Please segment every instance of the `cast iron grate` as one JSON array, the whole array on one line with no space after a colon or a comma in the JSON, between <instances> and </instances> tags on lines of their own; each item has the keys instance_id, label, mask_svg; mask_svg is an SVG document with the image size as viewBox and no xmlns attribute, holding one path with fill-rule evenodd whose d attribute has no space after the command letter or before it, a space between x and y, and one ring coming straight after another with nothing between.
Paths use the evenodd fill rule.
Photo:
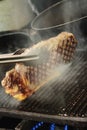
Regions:
<instances>
[{"instance_id":1,"label":"cast iron grate","mask_svg":"<svg viewBox=\"0 0 87 130\"><path fill-rule=\"evenodd\" d=\"M23 102L19 102L14 99L8 95L4 93L4 91L2 87L0 89L0 107L1 109L0 112L3 112L4 115L4 109L1 108L4 108L6 109L5 113L9 110L13 110L8 112L8 113L12 112L12 111L16 113L16 116L19 116L20 111L21 113L21 114L25 115L25 118L28 113L32 113L31 115L33 119L33 113L42 114L42 118L44 114L45 115L48 115L57 116L59 121L60 118L58 117L70 117L81 118L86 119L85 121L87 122L87 63L86 59L87 51L84 51L80 53L77 52L73 61L69 66L58 78L54 79L54 81L51 81L45 85L41 88L35 93L30 97L24 101ZM17 113L15 112L16 110L17 112ZM27 111L27 114L26 113Z\"/></svg>"}]
</instances>

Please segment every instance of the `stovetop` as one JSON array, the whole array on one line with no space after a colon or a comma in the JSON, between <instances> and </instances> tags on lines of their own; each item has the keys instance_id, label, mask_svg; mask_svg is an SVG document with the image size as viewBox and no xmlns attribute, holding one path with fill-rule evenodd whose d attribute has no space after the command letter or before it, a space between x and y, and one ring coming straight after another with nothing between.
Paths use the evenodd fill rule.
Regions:
<instances>
[{"instance_id":1,"label":"stovetop","mask_svg":"<svg viewBox=\"0 0 87 130\"><path fill-rule=\"evenodd\" d=\"M51 123L40 121L40 122L28 120L24 120L15 118L7 117L1 117L0 120L0 130L87 130L87 127L79 127L73 126L75 127L65 124L61 125L53 123Z\"/></svg>"}]
</instances>

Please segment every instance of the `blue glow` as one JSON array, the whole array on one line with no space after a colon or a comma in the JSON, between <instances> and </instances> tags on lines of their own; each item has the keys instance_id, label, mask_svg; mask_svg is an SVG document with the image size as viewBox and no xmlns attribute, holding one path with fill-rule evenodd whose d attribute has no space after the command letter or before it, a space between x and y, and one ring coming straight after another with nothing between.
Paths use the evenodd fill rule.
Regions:
<instances>
[{"instance_id":1,"label":"blue glow","mask_svg":"<svg viewBox=\"0 0 87 130\"><path fill-rule=\"evenodd\" d=\"M36 125L35 127L37 130L38 126L38 125Z\"/></svg>"},{"instance_id":2,"label":"blue glow","mask_svg":"<svg viewBox=\"0 0 87 130\"><path fill-rule=\"evenodd\" d=\"M41 126L43 124L39 123L38 122L38 126Z\"/></svg>"},{"instance_id":3,"label":"blue glow","mask_svg":"<svg viewBox=\"0 0 87 130\"><path fill-rule=\"evenodd\" d=\"M35 128L32 128L32 130L35 130Z\"/></svg>"},{"instance_id":4,"label":"blue glow","mask_svg":"<svg viewBox=\"0 0 87 130\"><path fill-rule=\"evenodd\" d=\"M43 122L40 123L43 124Z\"/></svg>"},{"instance_id":5,"label":"blue glow","mask_svg":"<svg viewBox=\"0 0 87 130\"><path fill-rule=\"evenodd\" d=\"M43 126L44 122L40 122L36 124L31 130L36 130L40 127ZM50 130L55 130L56 126L55 123L52 123L50 126ZM65 125L64 128L64 130L68 130L68 125Z\"/></svg>"},{"instance_id":6,"label":"blue glow","mask_svg":"<svg viewBox=\"0 0 87 130\"><path fill-rule=\"evenodd\" d=\"M50 130L55 130L55 124L54 123L50 125Z\"/></svg>"},{"instance_id":7,"label":"blue glow","mask_svg":"<svg viewBox=\"0 0 87 130\"><path fill-rule=\"evenodd\" d=\"M64 128L64 130L68 130L68 125L65 125Z\"/></svg>"},{"instance_id":8,"label":"blue glow","mask_svg":"<svg viewBox=\"0 0 87 130\"><path fill-rule=\"evenodd\" d=\"M31 130L35 130L42 126L44 123L42 122L40 122L36 124Z\"/></svg>"}]
</instances>

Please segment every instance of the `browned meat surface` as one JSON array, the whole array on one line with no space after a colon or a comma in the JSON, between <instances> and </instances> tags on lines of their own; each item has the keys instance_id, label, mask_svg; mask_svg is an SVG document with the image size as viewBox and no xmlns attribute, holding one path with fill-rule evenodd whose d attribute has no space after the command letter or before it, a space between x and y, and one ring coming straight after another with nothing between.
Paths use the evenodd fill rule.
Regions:
<instances>
[{"instance_id":1,"label":"browned meat surface","mask_svg":"<svg viewBox=\"0 0 87 130\"><path fill-rule=\"evenodd\" d=\"M51 78L52 78L53 72L55 76L54 68L59 66L57 65L60 63L65 63L70 62L73 56L77 43L77 42L73 34L71 33L66 32L62 32L57 36L49 39L45 41L42 41L38 43L26 51L25 53L33 54L37 54L40 56L40 60L37 64L29 66L26 66L22 64L18 64L18 62L15 66L15 68L7 72L4 79L1 81L2 85L5 89L5 92L11 95L15 98L19 100L23 100L30 96L34 92L39 88L47 81Z\"/></svg>"},{"instance_id":2,"label":"browned meat surface","mask_svg":"<svg viewBox=\"0 0 87 130\"><path fill-rule=\"evenodd\" d=\"M19 66L19 70L21 66L22 71L21 69L19 73L16 69L16 68L13 69L7 72L5 77L3 81L2 80L2 84L5 88L5 92L8 94L12 95L14 97L20 99L18 100L22 100L26 98L29 94L30 93L33 91L29 89L29 87L30 83L28 79L29 79L27 73L27 67L21 64L18 64ZM17 63L16 66L17 67Z\"/></svg>"}]
</instances>

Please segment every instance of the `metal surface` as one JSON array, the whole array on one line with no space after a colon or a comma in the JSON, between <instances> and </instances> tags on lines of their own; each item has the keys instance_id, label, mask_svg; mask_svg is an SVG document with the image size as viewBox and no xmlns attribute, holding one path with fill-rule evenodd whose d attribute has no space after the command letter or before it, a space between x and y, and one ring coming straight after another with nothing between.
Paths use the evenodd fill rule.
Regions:
<instances>
[{"instance_id":1,"label":"metal surface","mask_svg":"<svg viewBox=\"0 0 87 130\"><path fill-rule=\"evenodd\" d=\"M8 53L0 54L0 64L11 63L21 62L26 61L37 60L39 57L36 55L31 55L25 54L26 52L27 49L28 51L29 46L28 44L28 48L22 48L16 49L17 50L11 53ZM25 40L25 43L28 38L28 40L27 42L29 42L29 37L26 33L17 32L13 32L13 33L4 34L0 36L0 43L4 43L3 44L5 43L6 44L2 46L2 44L1 44L1 48L5 50L7 46L6 42L8 42L8 44L9 44L9 39L11 39L10 43L11 41L11 45L9 45L8 46L7 50L5 51L9 51L10 50L10 46L12 46L13 46L13 47L15 50L14 45L12 45L14 43L17 44L22 40ZM18 37L19 39L19 40L18 42L17 40L18 43L16 43L16 41ZM23 45L17 45L19 46L23 46ZM25 38L25 39L22 38L26 37ZM17 48L17 47L15 44L16 48ZM24 45L24 47L25 46L27 45Z\"/></svg>"},{"instance_id":2,"label":"metal surface","mask_svg":"<svg viewBox=\"0 0 87 130\"><path fill-rule=\"evenodd\" d=\"M33 42L39 41L43 39L43 40L57 35L61 32L66 31L71 32L75 35L78 40L80 38L78 37L83 37L83 38L87 37L87 30L86 32L87 28L87 1L85 0L81 1L83 0L62 0L62 1L55 4L51 6L47 9L45 10L36 17L34 19L31 24L31 28L32 28L30 31L30 35Z\"/></svg>"},{"instance_id":3,"label":"metal surface","mask_svg":"<svg viewBox=\"0 0 87 130\"><path fill-rule=\"evenodd\" d=\"M24 27L28 24L29 24L29 23L35 16L28 2L28 0L14 0L16 1L12 0L0 0L0 32L5 31L6 31L18 30Z\"/></svg>"},{"instance_id":4,"label":"metal surface","mask_svg":"<svg viewBox=\"0 0 87 130\"><path fill-rule=\"evenodd\" d=\"M25 56L21 55L23 56L17 55L13 55L15 56L2 57L0 59L0 64L11 63L21 62L28 61L38 60L40 58L36 55L23 55Z\"/></svg>"},{"instance_id":5,"label":"metal surface","mask_svg":"<svg viewBox=\"0 0 87 130\"><path fill-rule=\"evenodd\" d=\"M14 127L18 127L16 126L21 122L23 121L20 119L7 117L2 117L0 120L0 130L14 130L16 128Z\"/></svg>"},{"instance_id":6,"label":"metal surface","mask_svg":"<svg viewBox=\"0 0 87 130\"><path fill-rule=\"evenodd\" d=\"M36 17L35 18L32 22L31 24L32 28L32 29L39 30L45 30L54 28L58 27L57 28L68 24L69 26L69 24L80 20L83 19L87 18L87 9L86 0L80 1L82 0L62 0L62 1L55 4L51 6L47 9L45 10ZM73 9L76 8L76 10ZM44 24L43 22L44 20Z\"/></svg>"},{"instance_id":7,"label":"metal surface","mask_svg":"<svg viewBox=\"0 0 87 130\"><path fill-rule=\"evenodd\" d=\"M78 49L76 52L76 53L71 65L58 77L52 81L52 80L47 83L43 86L30 97L28 98L24 101L20 102L16 100L10 96L5 93L3 88L1 86L0 89L0 114L2 115L13 116L23 118L28 118L31 120L41 120L50 122L54 122L59 123L66 124L66 123L74 125L87 125L87 56L87 50L81 51Z\"/></svg>"},{"instance_id":8,"label":"metal surface","mask_svg":"<svg viewBox=\"0 0 87 130\"><path fill-rule=\"evenodd\" d=\"M26 61L36 60L40 58L36 55L32 55L24 54L24 52L28 49L23 48L21 49L19 49L12 53L2 54L0 56L0 64L9 63L21 62Z\"/></svg>"},{"instance_id":9,"label":"metal surface","mask_svg":"<svg viewBox=\"0 0 87 130\"><path fill-rule=\"evenodd\" d=\"M8 52L8 56L10 52L12 54L19 49L28 48L32 46L33 44L31 40L30 39L29 35L27 33L15 31L11 31L13 32L6 32L1 34L0 32L0 54L6 54L6 56Z\"/></svg>"}]
</instances>

